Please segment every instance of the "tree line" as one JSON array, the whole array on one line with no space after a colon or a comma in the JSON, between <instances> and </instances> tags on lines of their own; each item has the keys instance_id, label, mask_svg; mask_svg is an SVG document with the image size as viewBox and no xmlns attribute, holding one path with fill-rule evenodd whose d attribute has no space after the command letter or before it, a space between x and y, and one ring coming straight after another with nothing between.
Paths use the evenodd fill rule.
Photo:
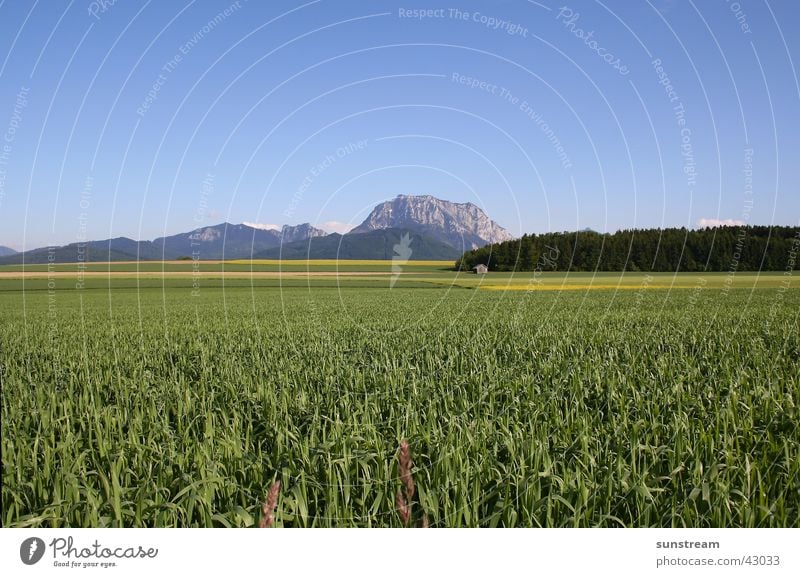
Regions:
<instances>
[{"instance_id":1,"label":"tree line","mask_svg":"<svg viewBox=\"0 0 800 577\"><path fill-rule=\"evenodd\" d=\"M686 228L621 230L614 233L598 233L590 230L575 232L558 232L542 234L527 234L517 239L489 245L465 253L454 265L460 270L469 270L479 264L485 264L493 271L619 271L684 272L772 271L797 270L800 266L800 227L741 226L737 227L716 227L691 230Z\"/></svg>"}]
</instances>

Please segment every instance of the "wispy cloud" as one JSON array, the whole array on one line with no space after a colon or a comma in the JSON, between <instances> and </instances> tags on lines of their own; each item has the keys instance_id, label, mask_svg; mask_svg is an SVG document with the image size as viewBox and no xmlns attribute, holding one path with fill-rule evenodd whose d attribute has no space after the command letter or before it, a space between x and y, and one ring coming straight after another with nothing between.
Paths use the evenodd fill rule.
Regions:
<instances>
[{"instance_id":1,"label":"wispy cloud","mask_svg":"<svg viewBox=\"0 0 800 577\"><path fill-rule=\"evenodd\" d=\"M729 226L742 226L746 223L742 220L730 219L723 219L705 218L701 218L697 223L698 228L720 227Z\"/></svg>"},{"instance_id":2,"label":"wispy cloud","mask_svg":"<svg viewBox=\"0 0 800 577\"><path fill-rule=\"evenodd\" d=\"M334 221L328 221L321 223L320 227L327 232L332 233L337 233L344 234L356 226L351 223L346 223L338 221L332 220Z\"/></svg>"},{"instance_id":3,"label":"wispy cloud","mask_svg":"<svg viewBox=\"0 0 800 577\"><path fill-rule=\"evenodd\" d=\"M243 222L242 224L249 227L264 230L281 230L281 226L276 224L264 223L247 222Z\"/></svg>"}]
</instances>

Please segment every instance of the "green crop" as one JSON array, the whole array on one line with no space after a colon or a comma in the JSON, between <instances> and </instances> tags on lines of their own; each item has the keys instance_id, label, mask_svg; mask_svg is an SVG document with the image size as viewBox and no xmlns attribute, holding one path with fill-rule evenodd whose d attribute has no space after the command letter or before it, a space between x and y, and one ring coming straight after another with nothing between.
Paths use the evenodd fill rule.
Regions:
<instances>
[{"instance_id":1,"label":"green crop","mask_svg":"<svg viewBox=\"0 0 800 577\"><path fill-rule=\"evenodd\" d=\"M800 291L771 289L682 291L496 292L458 288L308 288L203 288L195 298L184 288L26 291L0 292L0 377L2 381L2 524L7 527L190 526L257 526L268 488L280 481L275 526L402 526L394 501L399 489L397 444L407 438L414 461L417 506L432 526L797 527L800 523L800 329Z\"/></svg>"}]
</instances>

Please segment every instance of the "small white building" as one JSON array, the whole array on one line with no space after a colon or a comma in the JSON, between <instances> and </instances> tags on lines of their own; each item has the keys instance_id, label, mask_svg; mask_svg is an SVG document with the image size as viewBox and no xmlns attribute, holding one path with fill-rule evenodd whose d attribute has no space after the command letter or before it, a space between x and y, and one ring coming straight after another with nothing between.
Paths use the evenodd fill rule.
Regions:
<instances>
[{"instance_id":1,"label":"small white building","mask_svg":"<svg viewBox=\"0 0 800 577\"><path fill-rule=\"evenodd\" d=\"M484 264L479 264L475 266L474 266L472 270L477 274L480 275L489 273L488 272L488 266Z\"/></svg>"}]
</instances>

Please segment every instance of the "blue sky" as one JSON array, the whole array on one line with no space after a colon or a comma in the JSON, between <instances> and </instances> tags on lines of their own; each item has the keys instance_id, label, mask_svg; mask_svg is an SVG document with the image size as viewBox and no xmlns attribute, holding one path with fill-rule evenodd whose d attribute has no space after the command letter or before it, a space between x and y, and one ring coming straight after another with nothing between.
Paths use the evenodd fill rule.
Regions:
<instances>
[{"instance_id":1,"label":"blue sky","mask_svg":"<svg viewBox=\"0 0 800 577\"><path fill-rule=\"evenodd\" d=\"M784 225L800 224L800 89L798 85L800 5L793 1L532 1L276 1L112 2L4 0L0 12L0 243L19 249L118 236L148 239L225 221L276 224L309 222L332 231L358 224L375 204L399 194L430 194L453 201L476 203L514 234L590 228L603 231L637 227L688 226L717 220Z\"/></svg>"}]
</instances>

